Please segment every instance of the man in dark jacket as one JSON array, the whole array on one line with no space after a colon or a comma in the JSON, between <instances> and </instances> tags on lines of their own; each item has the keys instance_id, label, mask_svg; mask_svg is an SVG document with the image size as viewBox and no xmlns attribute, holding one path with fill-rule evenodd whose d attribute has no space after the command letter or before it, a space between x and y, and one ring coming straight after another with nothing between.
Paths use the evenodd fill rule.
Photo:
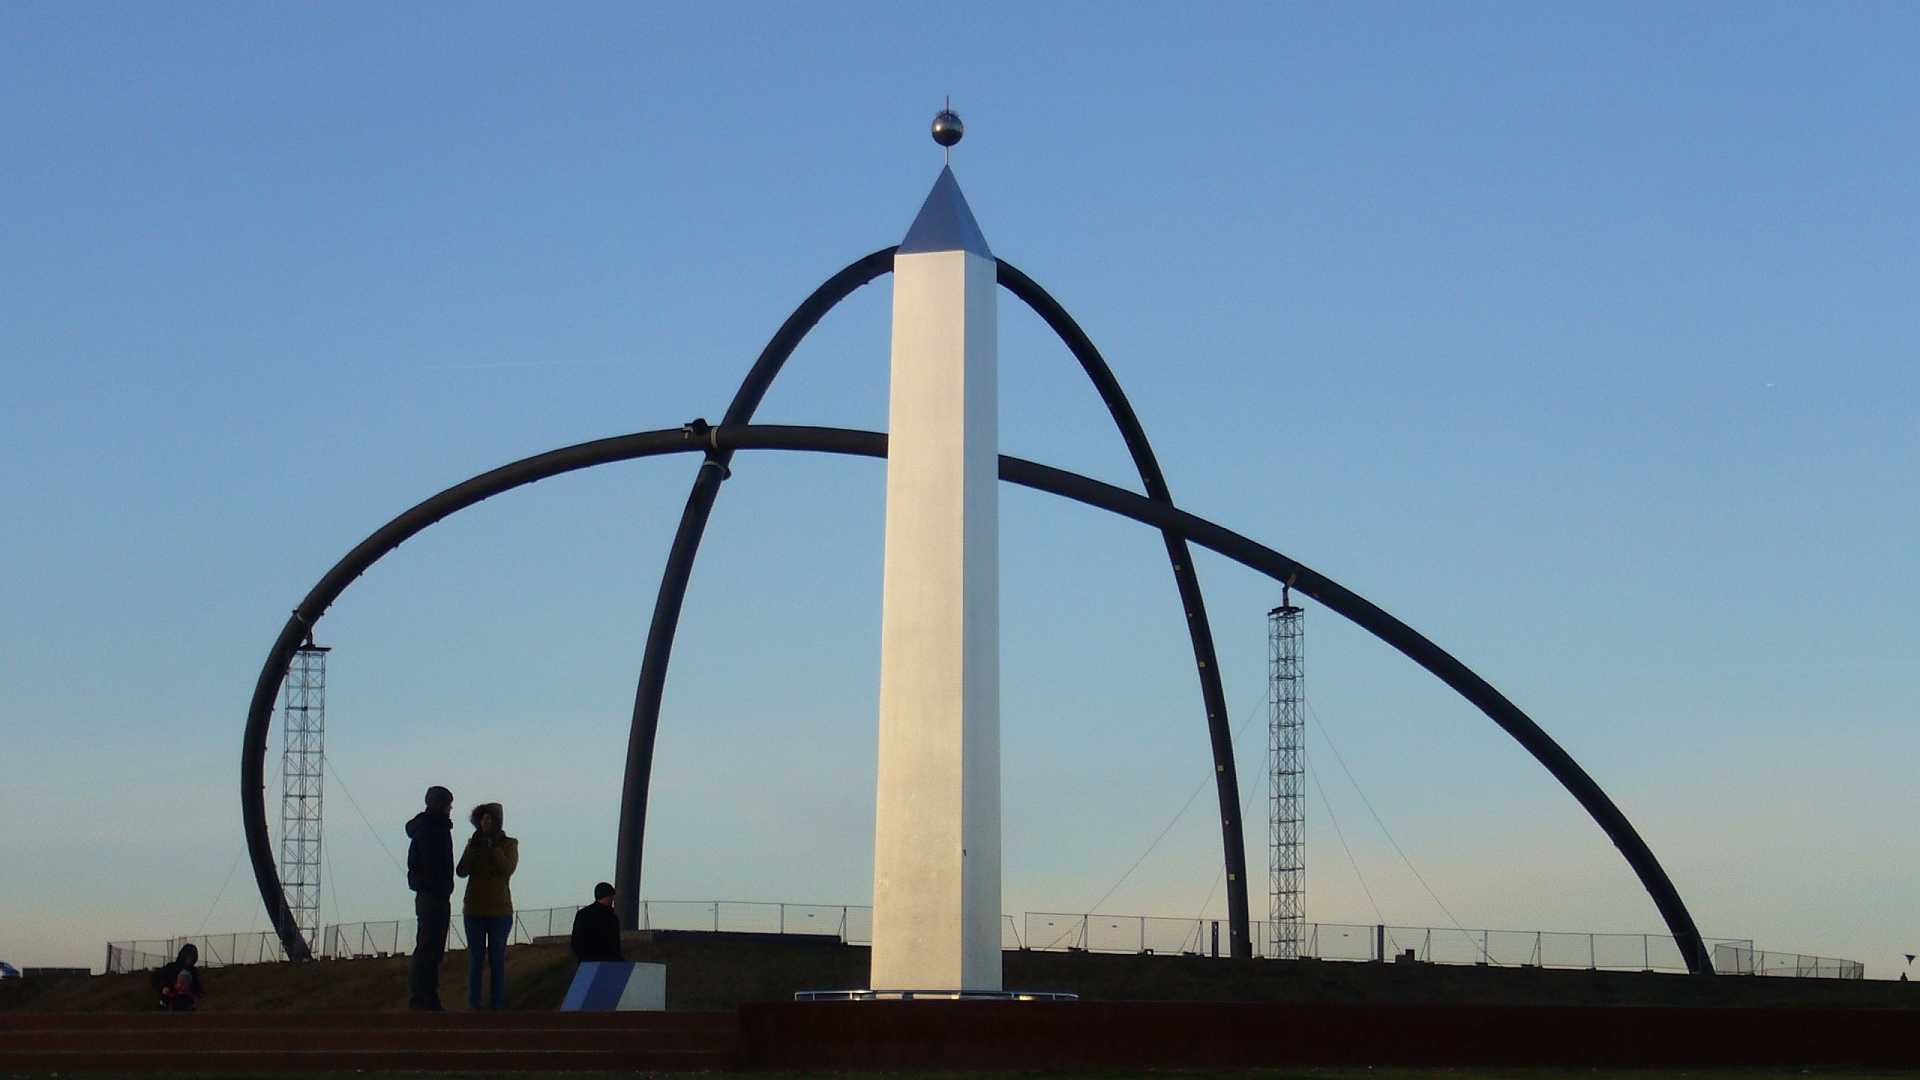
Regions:
<instances>
[{"instance_id":1,"label":"man in dark jacket","mask_svg":"<svg viewBox=\"0 0 1920 1080\"><path fill-rule=\"evenodd\" d=\"M444 1011L438 995L439 970L450 925L450 898L454 888L454 862L451 834L452 793L442 786L429 787L425 797L426 809L407 823L406 831L411 841L408 856L408 885L414 892L418 927L409 980L409 1007L415 1010Z\"/></svg>"},{"instance_id":2,"label":"man in dark jacket","mask_svg":"<svg viewBox=\"0 0 1920 1080\"><path fill-rule=\"evenodd\" d=\"M579 961L625 961L621 950L619 917L612 908L615 891L611 883L601 882L595 886L595 903L581 909L575 918L570 945Z\"/></svg>"}]
</instances>

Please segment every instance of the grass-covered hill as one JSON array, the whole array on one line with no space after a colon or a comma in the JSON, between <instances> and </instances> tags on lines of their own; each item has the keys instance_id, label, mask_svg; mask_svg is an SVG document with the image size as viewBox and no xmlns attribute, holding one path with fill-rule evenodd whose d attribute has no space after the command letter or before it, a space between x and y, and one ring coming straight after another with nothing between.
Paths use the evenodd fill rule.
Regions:
<instances>
[{"instance_id":1,"label":"grass-covered hill","mask_svg":"<svg viewBox=\"0 0 1920 1080\"><path fill-rule=\"evenodd\" d=\"M1908 983L1444 966L1035 952L1005 953L1005 985L1011 989L1068 991L1090 1000L1142 1000L1488 1004L1621 1004L1634 1005L1913 1008L1920 1005L1920 983ZM791 1000L794 991L865 986L869 959L866 948L815 942L701 940L699 934L628 947L627 957L668 965L668 1005L674 1010L726 1010L748 1001ZM405 1009L408 957L213 968L204 972L207 1011L379 1011ZM0 982L0 1010L69 1011L143 1011L155 1003L145 973ZM509 1009L556 1010L574 971L574 959L565 947L533 944L509 949ZM442 999L450 1010L466 1009L466 953L451 952L441 968Z\"/></svg>"}]
</instances>

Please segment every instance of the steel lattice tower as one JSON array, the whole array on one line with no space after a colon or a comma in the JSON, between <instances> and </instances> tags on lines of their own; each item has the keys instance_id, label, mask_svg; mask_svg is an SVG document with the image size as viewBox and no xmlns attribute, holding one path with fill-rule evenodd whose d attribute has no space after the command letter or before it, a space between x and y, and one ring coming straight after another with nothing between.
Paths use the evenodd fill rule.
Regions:
<instances>
[{"instance_id":1,"label":"steel lattice tower","mask_svg":"<svg viewBox=\"0 0 1920 1080\"><path fill-rule=\"evenodd\" d=\"M311 948L318 946L320 917L326 663L327 649L309 641L294 653L284 685L283 732L283 793L281 834L280 873L291 915Z\"/></svg>"},{"instance_id":2,"label":"steel lattice tower","mask_svg":"<svg viewBox=\"0 0 1920 1080\"><path fill-rule=\"evenodd\" d=\"M1299 959L1304 918L1304 777L1305 765L1304 720L1303 609L1290 603L1290 591L1283 591L1283 604L1269 612L1270 675L1268 776L1270 791L1269 839L1270 859L1269 892L1270 956L1283 959Z\"/></svg>"}]
</instances>

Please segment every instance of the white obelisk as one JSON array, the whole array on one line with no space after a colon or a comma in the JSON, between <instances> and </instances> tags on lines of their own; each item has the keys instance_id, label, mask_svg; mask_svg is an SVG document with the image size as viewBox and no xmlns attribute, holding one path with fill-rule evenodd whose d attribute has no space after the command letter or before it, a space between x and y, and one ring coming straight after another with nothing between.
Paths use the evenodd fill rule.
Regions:
<instances>
[{"instance_id":1,"label":"white obelisk","mask_svg":"<svg viewBox=\"0 0 1920 1080\"><path fill-rule=\"evenodd\" d=\"M950 170L943 170L895 257L884 577L871 988L881 991L999 991L1002 983L1001 948L996 263Z\"/></svg>"}]
</instances>

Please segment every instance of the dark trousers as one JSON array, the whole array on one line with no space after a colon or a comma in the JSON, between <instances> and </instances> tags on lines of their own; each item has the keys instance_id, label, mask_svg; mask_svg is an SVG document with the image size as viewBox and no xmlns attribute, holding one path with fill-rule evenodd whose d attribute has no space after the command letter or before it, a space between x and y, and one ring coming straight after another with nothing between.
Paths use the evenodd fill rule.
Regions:
<instances>
[{"instance_id":1,"label":"dark trousers","mask_svg":"<svg viewBox=\"0 0 1920 1080\"><path fill-rule=\"evenodd\" d=\"M409 980L409 1007L436 1010L442 1008L438 992L439 973L450 927L450 896L416 892L415 902L418 927Z\"/></svg>"}]
</instances>

